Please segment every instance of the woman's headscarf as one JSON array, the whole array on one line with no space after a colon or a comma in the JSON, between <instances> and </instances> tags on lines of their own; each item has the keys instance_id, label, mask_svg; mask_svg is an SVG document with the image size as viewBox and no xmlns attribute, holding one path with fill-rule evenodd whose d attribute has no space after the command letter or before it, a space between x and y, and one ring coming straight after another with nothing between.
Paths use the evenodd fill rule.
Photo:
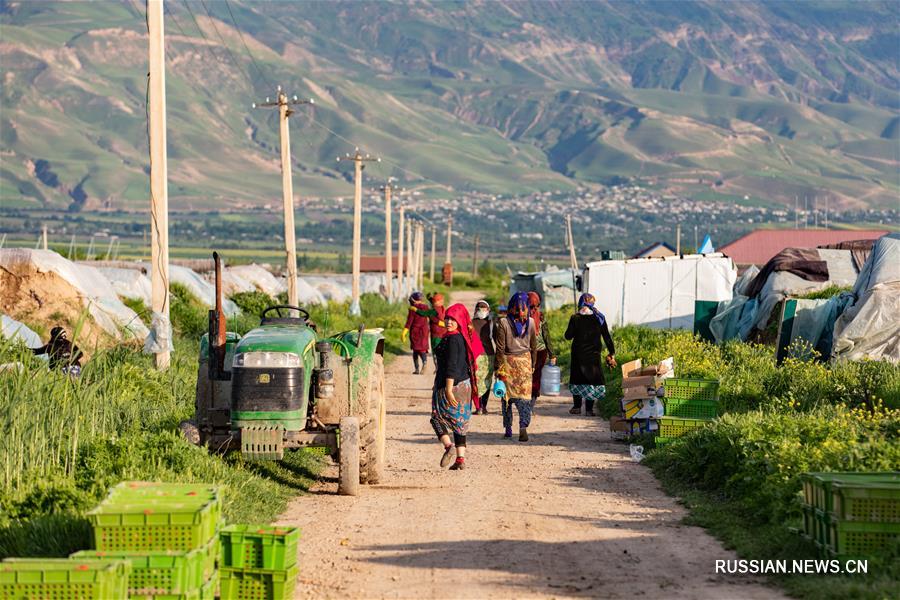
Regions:
<instances>
[{"instance_id":1,"label":"woman's headscarf","mask_svg":"<svg viewBox=\"0 0 900 600\"><path fill-rule=\"evenodd\" d=\"M475 303L474 318L488 319L490 315L490 306L488 302L484 300L480 300ZM479 316L479 308L483 309L483 316Z\"/></svg>"},{"instance_id":2,"label":"woman's headscarf","mask_svg":"<svg viewBox=\"0 0 900 600\"><path fill-rule=\"evenodd\" d=\"M541 320L542 316L539 309L541 302L540 295L536 292L532 291L527 293L529 306L529 316L534 320L536 332L541 330Z\"/></svg>"},{"instance_id":3,"label":"woman's headscarf","mask_svg":"<svg viewBox=\"0 0 900 600\"><path fill-rule=\"evenodd\" d=\"M590 311L602 326L605 322L605 317L595 306L595 299L593 295L588 293L583 293L578 301L578 305L579 311L586 309Z\"/></svg>"},{"instance_id":4,"label":"woman's headscarf","mask_svg":"<svg viewBox=\"0 0 900 600\"><path fill-rule=\"evenodd\" d=\"M476 359L485 352L479 337L474 335L470 315L464 304L458 303L449 307L446 312L445 318L451 318L457 322L458 326L457 330L452 332L448 331L446 335L461 335L465 342L471 375L470 380L470 385L472 393L472 399L475 406L479 407L480 402L475 375L477 369L476 364Z\"/></svg>"},{"instance_id":5,"label":"woman's headscarf","mask_svg":"<svg viewBox=\"0 0 900 600\"><path fill-rule=\"evenodd\" d=\"M517 337L524 337L528 331L529 301L527 293L523 292L516 292L509 300L507 309L508 313L507 316L514 328L515 333Z\"/></svg>"},{"instance_id":6,"label":"woman's headscarf","mask_svg":"<svg viewBox=\"0 0 900 600\"><path fill-rule=\"evenodd\" d=\"M443 294L439 293L435 293L430 297L430 301L433 306L443 306L444 298Z\"/></svg>"},{"instance_id":7,"label":"woman's headscarf","mask_svg":"<svg viewBox=\"0 0 900 600\"><path fill-rule=\"evenodd\" d=\"M424 294L420 291L415 291L410 295L408 300L411 305L422 302L424 299Z\"/></svg>"}]
</instances>

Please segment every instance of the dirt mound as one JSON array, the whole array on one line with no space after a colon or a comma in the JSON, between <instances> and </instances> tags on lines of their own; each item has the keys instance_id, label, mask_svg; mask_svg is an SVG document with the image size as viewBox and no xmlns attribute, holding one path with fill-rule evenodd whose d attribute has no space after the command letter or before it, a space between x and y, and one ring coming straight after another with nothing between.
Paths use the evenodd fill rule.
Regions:
<instances>
[{"instance_id":1,"label":"dirt mound","mask_svg":"<svg viewBox=\"0 0 900 600\"><path fill-rule=\"evenodd\" d=\"M77 333L76 343L88 354L93 350L116 342L115 338L107 333L92 319L79 291L56 273L39 271L34 265L18 264L9 268L0 266L0 311L26 324L41 335L43 341L47 341L50 329L57 324L65 327L71 339Z\"/></svg>"}]
</instances>

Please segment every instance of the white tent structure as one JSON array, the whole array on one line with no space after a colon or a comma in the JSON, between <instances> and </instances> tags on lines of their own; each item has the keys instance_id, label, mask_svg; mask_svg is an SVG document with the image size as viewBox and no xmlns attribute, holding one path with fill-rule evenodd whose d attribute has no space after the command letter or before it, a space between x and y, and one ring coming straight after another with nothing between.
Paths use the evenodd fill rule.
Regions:
<instances>
[{"instance_id":1,"label":"white tent structure","mask_svg":"<svg viewBox=\"0 0 900 600\"><path fill-rule=\"evenodd\" d=\"M659 328L693 329L695 300L717 301L730 300L737 273L733 261L722 253L589 262L584 269L583 289L595 296L599 310L604 313L609 323L614 326L636 324Z\"/></svg>"},{"instance_id":2,"label":"white tent structure","mask_svg":"<svg viewBox=\"0 0 900 600\"><path fill-rule=\"evenodd\" d=\"M836 320L834 326L834 341L832 356L839 360L856 360L865 358L884 359L900 364L900 233L892 233L879 239L873 248L856 281L853 291L855 300Z\"/></svg>"}]
</instances>

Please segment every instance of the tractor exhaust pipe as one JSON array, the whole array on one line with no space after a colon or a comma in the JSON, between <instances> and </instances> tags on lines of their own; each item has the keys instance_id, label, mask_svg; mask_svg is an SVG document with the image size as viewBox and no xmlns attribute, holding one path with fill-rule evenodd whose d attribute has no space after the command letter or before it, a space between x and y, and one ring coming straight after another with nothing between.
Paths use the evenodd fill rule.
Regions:
<instances>
[{"instance_id":1,"label":"tractor exhaust pipe","mask_svg":"<svg viewBox=\"0 0 900 600\"><path fill-rule=\"evenodd\" d=\"M213 252L213 257L215 272L215 308L209 311L209 332L208 337L210 349L209 372L209 380L230 380L230 373L225 371L226 342L226 319L223 307L222 276L222 268L221 259L217 252Z\"/></svg>"}]
</instances>

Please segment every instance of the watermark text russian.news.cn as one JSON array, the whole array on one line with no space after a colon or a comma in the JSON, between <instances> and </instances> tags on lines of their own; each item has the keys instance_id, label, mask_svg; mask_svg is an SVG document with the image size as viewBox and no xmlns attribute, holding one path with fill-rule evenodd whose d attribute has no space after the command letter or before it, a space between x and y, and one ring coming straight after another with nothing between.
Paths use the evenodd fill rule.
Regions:
<instances>
[{"instance_id":1,"label":"watermark text russian.news.cn","mask_svg":"<svg viewBox=\"0 0 900 600\"><path fill-rule=\"evenodd\" d=\"M820 560L815 559L793 560L770 560L737 559L733 560L715 560L715 574L743 574L758 575L781 574L816 574L820 575L831 574L835 575L844 574L848 575L859 574L866 574L868 570L868 560L840 560L836 559Z\"/></svg>"}]
</instances>

